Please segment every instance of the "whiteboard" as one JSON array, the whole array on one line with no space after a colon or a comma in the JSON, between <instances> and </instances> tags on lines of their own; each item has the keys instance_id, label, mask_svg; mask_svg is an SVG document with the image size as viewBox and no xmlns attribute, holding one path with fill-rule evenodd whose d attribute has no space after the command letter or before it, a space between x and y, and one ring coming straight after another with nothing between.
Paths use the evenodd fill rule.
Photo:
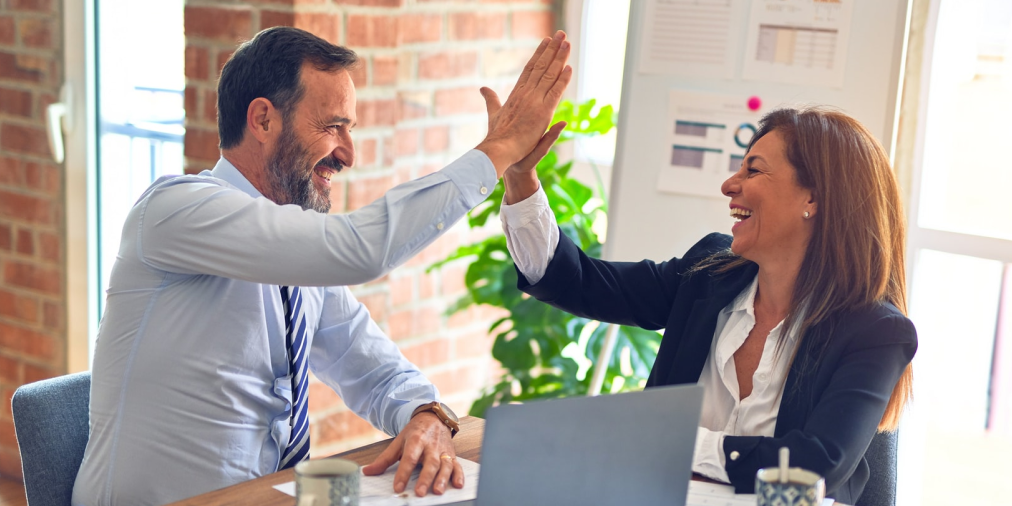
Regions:
<instances>
[{"instance_id":1,"label":"whiteboard","mask_svg":"<svg viewBox=\"0 0 1012 506\"><path fill-rule=\"evenodd\" d=\"M615 162L611 179L608 235L603 256L609 260L636 261L646 258L660 261L682 255L690 246L710 232L730 233L731 219L728 213L728 198L719 195L719 183L711 196L669 192L680 184L677 175L668 174L663 182L660 174L671 165L671 108L672 92L701 93L732 97L761 97L764 111L781 104L829 105L846 112L863 123L889 151L894 136L909 0L778 0L782 2L850 3L850 36L846 39L843 71L836 85L776 82L744 77L746 47L755 48L755 39L749 46L749 34L754 36L756 3L770 0L632 0L630 14ZM646 14L655 4L726 4L733 35L726 60L717 65L661 74L642 64L644 30L657 29L657 13ZM669 191L658 189L665 184Z\"/></svg>"}]
</instances>

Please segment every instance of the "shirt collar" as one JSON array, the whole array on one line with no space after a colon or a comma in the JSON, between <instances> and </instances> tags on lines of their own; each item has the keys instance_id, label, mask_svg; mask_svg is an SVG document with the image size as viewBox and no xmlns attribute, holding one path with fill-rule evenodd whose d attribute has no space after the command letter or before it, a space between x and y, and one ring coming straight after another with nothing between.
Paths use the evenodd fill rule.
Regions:
<instances>
[{"instance_id":1,"label":"shirt collar","mask_svg":"<svg viewBox=\"0 0 1012 506\"><path fill-rule=\"evenodd\" d=\"M213 169L209 171L203 171L208 175L225 181L240 190L255 198L263 196L235 166L222 156Z\"/></svg>"},{"instance_id":2,"label":"shirt collar","mask_svg":"<svg viewBox=\"0 0 1012 506\"><path fill-rule=\"evenodd\" d=\"M729 313L739 311L744 311L748 314L754 317L754 301L757 291L757 285L758 275L756 275L748 286L738 294L730 304L723 309Z\"/></svg>"}]
</instances>

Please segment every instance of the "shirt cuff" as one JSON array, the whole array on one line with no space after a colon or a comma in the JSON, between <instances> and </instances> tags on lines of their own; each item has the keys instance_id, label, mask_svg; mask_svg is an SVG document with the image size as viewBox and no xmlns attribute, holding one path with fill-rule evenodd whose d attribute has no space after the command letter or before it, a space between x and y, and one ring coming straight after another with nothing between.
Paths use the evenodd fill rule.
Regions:
<instances>
[{"instance_id":1,"label":"shirt cuff","mask_svg":"<svg viewBox=\"0 0 1012 506\"><path fill-rule=\"evenodd\" d=\"M498 182L498 178L493 164L486 154L478 150L472 149L440 171L446 177L455 184L462 194L469 207L473 208L485 200L493 191Z\"/></svg>"},{"instance_id":2,"label":"shirt cuff","mask_svg":"<svg viewBox=\"0 0 1012 506\"><path fill-rule=\"evenodd\" d=\"M425 404L432 402L432 400L413 400L403 403L398 409L395 415L395 420L397 431L394 435L399 434L410 421L412 413L419 407Z\"/></svg>"},{"instance_id":3,"label":"shirt cuff","mask_svg":"<svg viewBox=\"0 0 1012 506\"><path fill-rule=\"evenodd\" d=\"M692 467L693 472L724 483L731 483L725 468L725 460L722 447L725 433L713 431L698 426Z\"/></svg>"},{"instance_id":4,"label":"shirt cuff","mask_svg":"<svg viewBox=\"0 0 1012 506\"><path fill-rule=\"evenodd\" d=\"M536 284L545 274L559 244L559 228L543 188L539 185L538 190L527 198L512 205L505 204L505 197L500 209L500 218L510 254L516 266L530 284Z\"/></svg>"},{"instance_id":5,"label":"shirt cuff","mask_svg":"<svg viewBox=\"0 0 1012 506\"><path fill-rule=\"evenodd\" d=\"M503 226L515 231L526 226L539 217L542 212L550 211L550 206L547 197L540 183L537 191L525 199L512 205L507 205L504 198L500 208L500 215Z\"/></svg>"}]
</instances>

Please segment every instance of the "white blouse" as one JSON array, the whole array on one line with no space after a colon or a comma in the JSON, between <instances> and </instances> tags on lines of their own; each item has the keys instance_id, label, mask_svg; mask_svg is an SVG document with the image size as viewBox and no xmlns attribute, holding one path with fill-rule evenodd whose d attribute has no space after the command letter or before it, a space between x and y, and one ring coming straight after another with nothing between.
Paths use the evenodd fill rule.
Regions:
<instances>
[{"instance_id":1,"label":"white blouse","mask_svg":"<svg viewBox=\"0 0 1012 506\"><path fill-rule=\"evenodd\" d=\"M710 352L699 380L704 389L704 399L693 459L693 471L720 481L730 482L724 466L723 436L773 436L784 387L790 366L790 360L798 344L797 335L790 335L781 350L775 350L783 322L778 323L768 335L758 367L754 374L752 394L739 401L739 391L733 355L741 346L755 324L754 301L757 289L757 278L719 313ZM559 229L542 188L530 197L513 205L502 204L500 215L509 250L518 268L532 285L543 277L559 243Z\"/></svg>"}]
</instances>

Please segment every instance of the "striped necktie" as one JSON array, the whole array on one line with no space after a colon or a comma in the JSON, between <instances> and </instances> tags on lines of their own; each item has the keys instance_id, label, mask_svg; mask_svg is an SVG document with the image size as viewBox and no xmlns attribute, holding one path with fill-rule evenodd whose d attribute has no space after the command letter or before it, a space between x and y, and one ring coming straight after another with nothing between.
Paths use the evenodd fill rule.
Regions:
<instances>
[{"instance_id":1,"label":"striped necktie","mask_svg":"<svg viewBox=\"0 0 1012 506\"><path fill-rule=\"evenodd\" d=\"M289 443L282 454L279 470L286 469L309 458L308 403L308 392L306 334L306 325L305 316L302 310L302 298L298 287L281 286L280 289L285 315L286 342L290 369L292 376L292 399L291 434Z\"/></svg>"}]
</instances>

